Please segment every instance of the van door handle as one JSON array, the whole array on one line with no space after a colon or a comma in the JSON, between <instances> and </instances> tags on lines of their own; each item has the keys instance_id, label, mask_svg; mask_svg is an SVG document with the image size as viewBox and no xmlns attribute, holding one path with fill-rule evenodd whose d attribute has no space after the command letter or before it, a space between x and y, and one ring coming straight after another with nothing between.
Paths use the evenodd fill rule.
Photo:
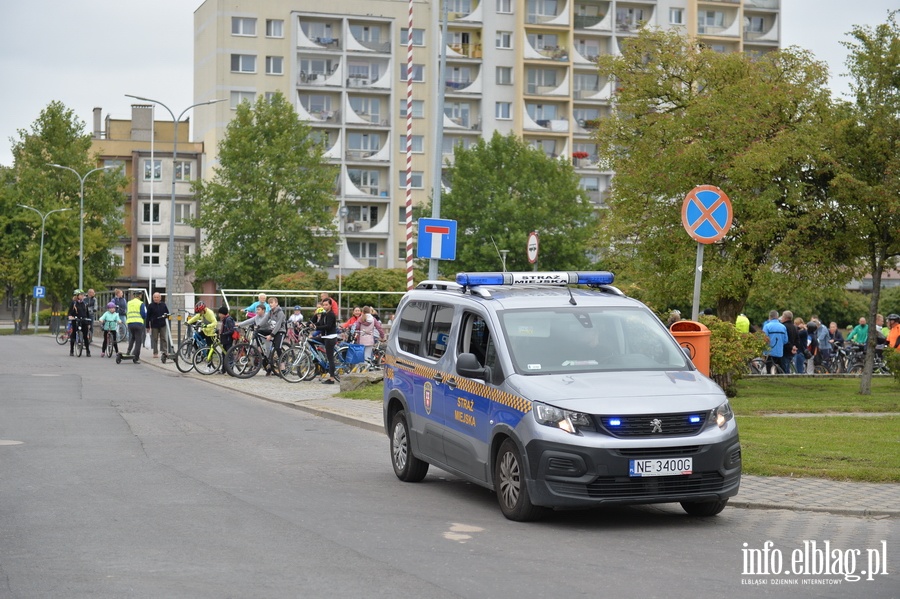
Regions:
<instances>
[{"instance_id":1,"label":"van door handle","mask_svg":"<svg viewBox=\"0 0 900 599\"><path fill-rule=\"evenodd\" d=\"M441 384L443 381L443 375L439 373L436 373L432 378L437 384Z\"/></svg>"},{"instance_id":2,"label":"van door handle","mask_svg":"<svg viewBox=\"0 0 900 599\"><path fill-rule=\"evenodd\" d=\"M457 385L455 378L450 377L446 382L447 386L452 389L455 389Z\"/></svg>"}]
</instances>

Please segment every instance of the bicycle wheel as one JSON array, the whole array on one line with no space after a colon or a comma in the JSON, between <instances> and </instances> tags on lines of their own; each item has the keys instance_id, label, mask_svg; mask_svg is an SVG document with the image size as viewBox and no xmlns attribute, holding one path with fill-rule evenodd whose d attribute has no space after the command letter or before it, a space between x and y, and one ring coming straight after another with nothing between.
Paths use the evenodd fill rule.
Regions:
<instances>
[{"instance_id":1,"label":"bicycle wheel","mask_svg":"<svg viewBox=\"0 0 900 599\"><path fill-rule=\"evenodd\" d=\"M70 334L68 329L64 329L59 331L55 338L58 345L65 345L69 340L69 336Z\"/></svg>"},{"instance_id":2,"label":"bicycle wheel","mask_svg":"<svg viewBox=\"0 0 900 599\"><path fill-rule=\"evenodd\" d=\"M112 357L113 353L113 343L112 332L107 331L105 333L106 353L107 357Z\"/></svg>"},{"instance_id":3,"label":"bicycle wheel","mask_svg":"<svg viewBox=\"0 0 900 599\"><path fill-rule=\"evenodd\" d=\"M195 341L191 338L185 340L179 345L178 350L175 355L175 363L178 370L183 373L189 373L194 367L193 357L198 349Z\"/></svg>"},{"instance_id":4,"label":"bicycle wheel","mask_svg":"<svg viewBox=\"0 0 900 599\"><path fill-rule=\"evenodd\" d=\"M279 375L288 382L295 383L305 380L309 373L314 368L309 353L298 347L291 347L283 352L278 363L277 371Z\"/></svg>"},{"instance_id":5,"label":"bicycle wheel","mask_svg":"<svg viewBox=\"0 0 900 599\"><path fill-rule=\"evenodd\" d=\"M193 360L195 370L202 375L207 375L214 374L220 371L223 357L221 351L216 348L199 348L195 354Z\"/></svg>"},{"instance_id":6,"label":"bicycle wheel","mask_svg":"<svg viewBox=\"0 0 900 599\"><path fill-rule=\"evenodd\" d=\"M76 355L81 358L84 348L84 344L83 333L79 330L76 334Z\"/></svg>"},{"instance_id":7,"label":"bicycle wheel","mask_svg":"<svg viewBox=\"0 0 900 599\"><path fill-rule=\"evenodd\" d=\"M254 376L262 367L264 359L263 355L259 348L248 343L241 343L233 346L228 351L225 357L225 363L229 373L237 378L245 379Z\"/></svg>"},{"instance_id":8,"label":"bicycle wheel","mask_svg":"<svg viewBox=\"0 0 900 599\"><path fill-rule=\"evenodd\" d=\"M345 346L341 347L335 348L335 355L334 359L335 363L335 375L339 377L345 374L350 373L355 365L347 362L347 358L348 348Z\"/></svg>"},{"instance_id":9,"label":"bicycle wheel","mask_svg":"<svg viewBox=\"0 0 900 599\"><path fill-rule=\"evenodd\" d=\"M748 368L750 374L766 374L766 364L764 358L755 358L749 361Z\"/></svg>"}]
</instances>

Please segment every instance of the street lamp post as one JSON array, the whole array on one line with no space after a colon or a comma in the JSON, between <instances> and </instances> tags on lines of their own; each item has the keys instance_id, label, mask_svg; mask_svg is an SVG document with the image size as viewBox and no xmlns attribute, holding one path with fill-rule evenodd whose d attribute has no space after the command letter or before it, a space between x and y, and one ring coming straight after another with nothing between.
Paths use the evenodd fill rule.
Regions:
<instances>
[{"instance_id":1,"label":"street lamp post","mask_svg":"<svg viewBox=\"0 0 900 599\"><path fill-rule=\"evenodd\" d=\"M225 99L216 99L193 104L184 109L176 119L173 111L164 103L153 99L126 94L127 97L161 106L168 111L174 121L173 142L173 166L171 190L170 215L170 226L168 246L168 262L166 284L167 301L172 302L174 290L175 222L176 200L176 170L178 135L178 127L180 119L190 110L196 107L225 101Z\"/></svg>"},{"instance_id":2,"label":"street lamp post","mask_svg":"<svg viewBox=\"0 0 900 599\"><path fill-rule=\"evenodd\" d=\"M57 209L44 213L30 206L18 204L19 207L31 210L37 213L41 218L40 248L39 253L39 266L37 286L41 288L42 276L42 264L44 237L45 224L47 217L54 213L71 210L68 208ZM34 334L37 334L38 324L38 317L40 309L40 296L36 296L35 321L35 327Z\"/></svg>"},{"instance_id":3,"label":"street lamp post","mask_svg":"<svg viewBox=\"0 0 900 599\"><path fill-rule=\"evenodd\" d=\"M114 165L96 168L89 171L82 177L76 170L69 167L53 163L48 163L49 166L70 171L74 173L80 180L80 221L79 262L79 280L78 287L82 289L84 285L83 281L84 247L84 186L86 178L92 173L108 169L119 168Z\"/></svg>"}]
</instances>

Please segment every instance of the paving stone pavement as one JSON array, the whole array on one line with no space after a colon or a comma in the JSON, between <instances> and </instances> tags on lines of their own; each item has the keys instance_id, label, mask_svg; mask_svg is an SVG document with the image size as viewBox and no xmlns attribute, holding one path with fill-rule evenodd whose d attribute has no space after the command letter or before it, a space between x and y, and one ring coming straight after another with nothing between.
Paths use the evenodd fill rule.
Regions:
<instances>
[{"instance_id":1,"label":"paving stone pavement","mask_svg":"<svg viewBox=\"0 0 900 599\"><path fill-rule=\"evenodd\" d=\"M729 500L729 506L754 509L782 509L819 512L858 516L900 518L900 484L888 484L844 482L810 478L768 477L743 475L739 494ZM316 380L292 384L275 377L256 376L251 379L242 380L219 374L204 376L196 373L180 374L171 361L165 364L149 355L141 362L183 376L189 376L267 401L283 404L315 415L384 434L382 404L376 401L358 400L336 397L341 388L337 385L324 385Z\"/></svg>"}]
</instances>

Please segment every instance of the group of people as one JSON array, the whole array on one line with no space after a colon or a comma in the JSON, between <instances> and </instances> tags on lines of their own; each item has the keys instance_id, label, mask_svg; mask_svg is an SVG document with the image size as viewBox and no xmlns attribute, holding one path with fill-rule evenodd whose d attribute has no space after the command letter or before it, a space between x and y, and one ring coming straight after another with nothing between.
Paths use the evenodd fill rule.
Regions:
<instances>
[{"instance_id":1,"label":"group of people","mask_svg":"<svg viewBox=\"0 0 900 599\"><path fill-rule=\"evenodd\" d=\"M119 353L118 340L120 322L125 324L130 339L127 354L134 356L134 362L139 363L146 330L151 330L151 346L154 353L154 357L158 357L159 348L165 341L165 320L168 315L168 307L162 302L160 293L153 293L151 304L145 304L142 292L138 290L132 291L132 300L126 301L122 289L115 289L113 298L106 304L106 310L99 315L95 289L89 289L86 295L82 289L76 289L68 309L67 315L72 327L81 330L85 348L85 355L91 358L91 333L94 321L98 321L103 332L103 341L101 349L101 357L105 357L110 343L115 353ZM70 337L70 356L74 356L76 337L74 329Z\"/></svg>"},{"instance_id":2,"label":"group of people","mask_svg":"<svg viewBox=\"0 0 900 599\"><path fill-rule=\"evenodd\" d=\"M826 328L817 316L811 316L807 323L800 317L794 317L792 311L786 310L779 315L777 309L769 312L769 318L762 326L762 332L768 337L769 349L765 352L768 372L772 372L776 363L786 375L793 370L797 373L813 373L816 364L829 362L838 348L843 346L845 342L865 345L868 340L869 329L864 317L859 319L859 324L851 330L845 339L837 324L833 322ZM900 351L900 315L891 313L887 318L887 327L883 315L877 315L875 331L878 345L885 345ZM749 319L738 317L735 328L749 332Z\"/></svg>"},{"instance_id":3,"label":"group of people","mask_svg":"<svg viewBox=\"0 0 900 599\"><path fill-rule=\"evenodd\" d=\"M188 323L200 323L195 337L202 343L210 343L217 335L225 352L231 347L235 339L239 337L238 328L253 326L279 356L288 327L300 327L304 322L301 306L294 306L291 316L286 315L277 298L260 293L255 301L244 309L246 318L238 322L231 316L227 307L221 306L216 313L202 301L196 303L193 316L188 319ZM322 293L313 314L307 323L315 328L314 335L323 341L328 363L328 371L321 382L325 384L335 384L335 349L344 329L351 331L351 339L364 346L366 359L371 358L375 344L380 339L384 339L386 334L375 309L369 306L355 307L351 317L344 323L339 323L339 306L327 293ZM271 368L267 368L267 376L274 374Z\"/></svg>"}]
</instances>

